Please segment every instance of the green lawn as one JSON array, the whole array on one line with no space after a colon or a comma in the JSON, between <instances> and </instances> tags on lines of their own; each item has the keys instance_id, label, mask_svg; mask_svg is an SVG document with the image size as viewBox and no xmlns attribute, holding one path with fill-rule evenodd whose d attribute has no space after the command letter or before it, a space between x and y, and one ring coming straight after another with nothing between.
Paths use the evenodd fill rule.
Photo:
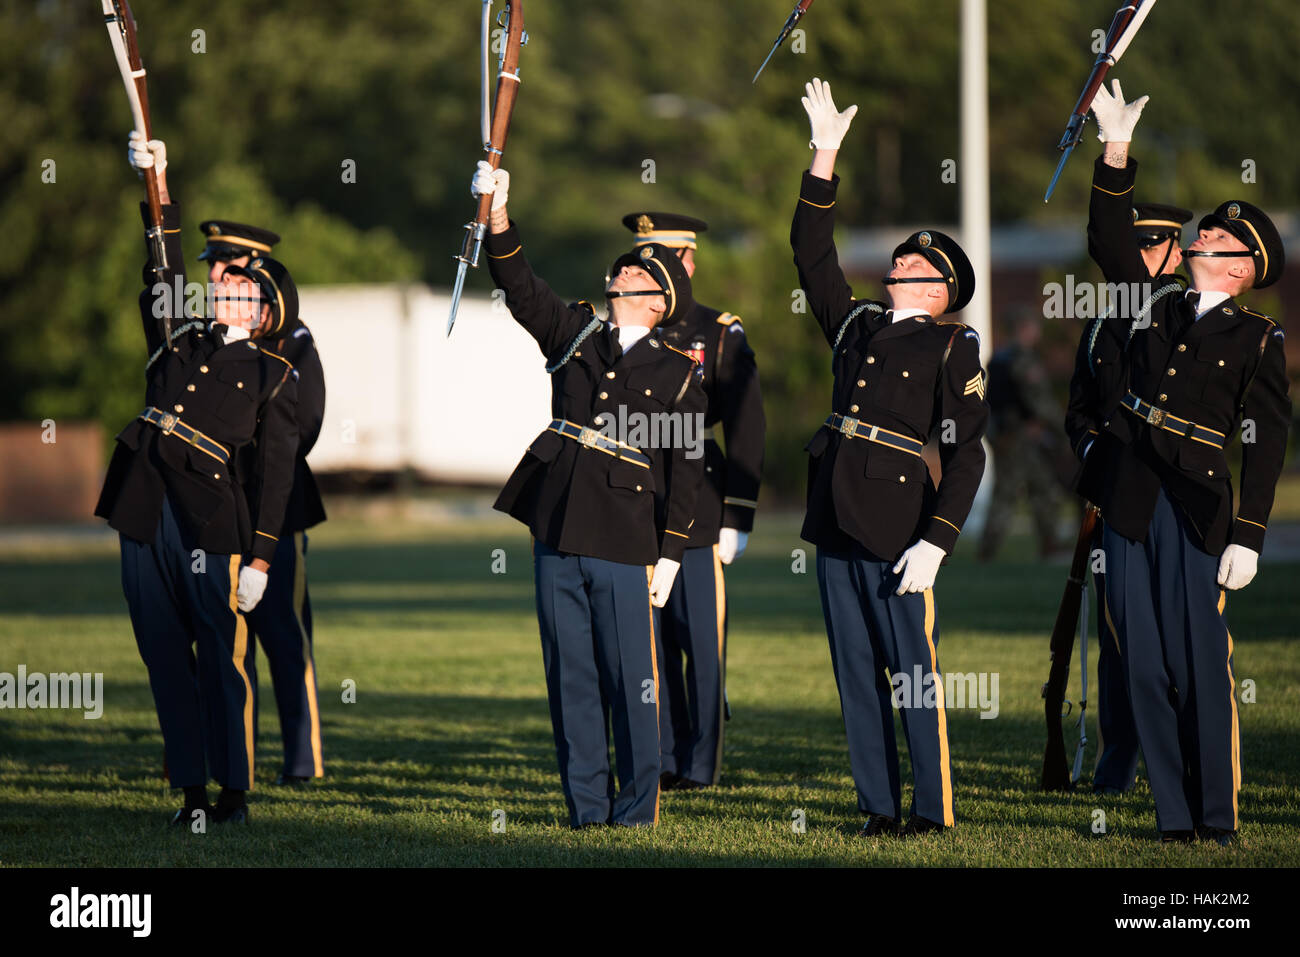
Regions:
<instances>
[{"instance_id":1,"label":"green lawn","mask_svg":"<svg viewBox=\"0 0 1300 957\"><path fill-rule=\"evenodd\" d=\"M909 843L861 841L810 550L806 574L791 572L791 550L799 547L797 517L768 514L729 578L732 613L728 685L732 708L721 787L701 793L666 793L658 829L569 832L559 789L533 612L528 540L521 527L503 519L438 525L360 517L329 523L313 534L310 554L327 778L304 791L275 788L280 749L266 670L261 668L263 711L251 827L201 836L174 833L162 826L179 803L162 785L160 733L120 592L115 545L68 546L0 552L0 672L103 671L106 703L101 720L61 711L0 711L0 863L7 865L370 865L763 864L1020 865L1300 865L1300 669L1295 590L1300 564L1265 564L1256 582L1229 601L1238 679L1255 681L1256 703L1241 705L1243 772L1241 844L1235 848L1158 846L1151 795L1144 785L1125 799L1037 792L1043 733L1040 688L1047 672L1047 640L1065 569L1031 560L1024 540L1012 540L1006 561L978 567L961 551L938 579L939 654L944 671L999 673L1000 715L983 721L975 710L949 711L959 827ZM491 574L492 550L506 549L507 574ZM1098 807L1107 813L1104 837L1090 831ZM356 703L340 700L344 679L356 681ZM791 827L796 809L807 817L804 834ZM504 831L492 830L495 810L504 811Z\"/></svg>"}]
</instances>

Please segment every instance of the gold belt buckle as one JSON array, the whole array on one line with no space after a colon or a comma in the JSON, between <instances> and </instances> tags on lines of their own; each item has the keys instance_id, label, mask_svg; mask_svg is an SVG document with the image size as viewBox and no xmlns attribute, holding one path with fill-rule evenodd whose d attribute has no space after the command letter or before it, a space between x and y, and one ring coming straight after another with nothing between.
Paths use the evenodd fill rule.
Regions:
<instances>
[{"instance_id":1,"label":"gold belt buckle","mask_svg":"<svg viewBox=\"0 0 1300 957\"><path fill-rule=\"evenodd\" d=\"M843 416L838 430L843 434L850 437L856 437L858 427L860 423L859 419Z\"/></svg>"},{"instance_id":2,"label":"gold belt buckle","mask_svg":"<svg viewBox=\"0 0 1300 957\"><path fill-rule=\"evenodd\" d=\"M599 436L599 433L588 427L582 427L578 439L579 443L585 447L592 448L596 447Z\"/></svg>"},{"instance_id":3,"label":"gold belt buckle","mask_svg":"<svg viewBox=\"0 0 1300 957\"><path fill-rule=\"evenodd\" d=\"M163 413L160 423L160 428L164 434L171 434L179 420L173 413Z\"/></svg>"},{"instance_id":4,"label":"gold belt buckle","mask_svg":"<svg viewBox=\"0 0 1300 957\"><path fill-rule=\"evenodd\" d=\"M1162 427L1166 418L1167 413L1163 410L1153 405L1150 409L1146 418L1147 423L1157 427Z\"/></svg>"}]
</instances>

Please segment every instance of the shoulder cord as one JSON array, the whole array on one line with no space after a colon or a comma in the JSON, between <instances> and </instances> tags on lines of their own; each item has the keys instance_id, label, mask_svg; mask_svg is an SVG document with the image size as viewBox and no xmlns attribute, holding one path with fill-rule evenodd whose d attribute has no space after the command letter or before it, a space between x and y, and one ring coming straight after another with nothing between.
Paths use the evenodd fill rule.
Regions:
<instances>
[{"instance_id":1,"label":"shoulder cord","mask_svg":"<svg viewBox=\"0 0 1300 957\"><path fill-rule=\"evenodd\" d=\"M191 321L172 331L170 339L168 343L159 346L148 359L145 368L146 373L152 365L162 354L167 344L173 342L183 334L192 329L196 328L201 329L205 327L205 323L200 321Z\"/></svg>"},{"instance_id":2,"label":"shoulder cord","mask_svg":"<svg viewBox=\"0 0 1300 957\"><path fill-rule=\"evenodd\" d=\"M562 357L554 364L545 366L545 373L553 374L569 361L583 341L603 324L603 320L595 317L593 312L593 318L582 330L569 345Z\"/></svg>"},{"instance_id":3,"label":"shoulder cord","mask_svg":"<svg viewBox=\"0 0 1300 957\"><path fill-rule=\"evenodd\" d=\"M832 346L832 363L834 359L834 351L838 349L841 341L852 321L865 311L880 313L884 311L880 304L868 301L856 307L849 313L840 326Z\"/></svg>"}]
</instances>

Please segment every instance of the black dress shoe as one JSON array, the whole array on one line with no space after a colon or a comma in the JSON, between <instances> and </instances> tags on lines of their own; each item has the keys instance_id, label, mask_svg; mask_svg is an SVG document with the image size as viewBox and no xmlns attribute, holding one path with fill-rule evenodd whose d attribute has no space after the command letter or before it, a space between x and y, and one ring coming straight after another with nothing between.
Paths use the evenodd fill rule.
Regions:
<instances>
[{"instance_id":1,"label":"black dress shoe","mask_svg":"<svg viewBox=\"0 0 1300 957\"><path fill-rule=\"evenodd\" d=\"M944 825L916 815L912 815L902 833L905 836L916 836L933 832L940 832L945 829Z\"/></svg>"},{"instance_id":2,"label":"black dress shoe","mask_svg":"<svg viewBox=\"0 0 1300 957\"><path fill-rule=\"evenodd\" d=\"M660 790L672 790L678 787L681 779L675 772L663 771L660 776Z\"/></svg>"},{"instance_id":3,"label":"black dress shoe","mask_svg":"<svg viewBox=\"0 0 1300 957\"><path fill-rule=\"evenodd\" d=\"M872 837L880 835L897 835L900 831L900 823L898 819L877 814L870 814L860 832L860 836L867 837Z\"/></svg>"},{"instance_id":4,"label":"black dress shoe","mask_svg":"<svg viewBox=\"0 0 1300 957\"><path fill-rule=\"evenodd\" d=\"M608 826L607 822L601 821L589 821L570 826L572 830L581 830L593 828L602 828Z\"/></svg>"},{"instance_id":5,"label":"black dress shoe","mask_svg":"<svg viewBox=\"0 0 1300 957\"><path fill-rule=\"evenodd\" d=\"M195 819L193 814L197 811L202 811L207 820L211 821L214 809L211 805L196 807L187 805L176 811L170 821L168 826L181 828L189 830Z\"/></svg>"},{"instance_id":6,"label":"black dress shoe","mask_svg":"<svg viewBox=\"0 0 1300 957\"><path fill-rule=\"evenodd\" d=\"M1160 832L1160 840L1162 844L1192 844L1195 838L1195 832L1191 830L1171 830Z\"/></svg>"},{"instance_id":7,"label":"black dress shoe","mask_svg":"<svg viewBox=\"0 0 1300 957\"><path fill-rule=\"evenodd\" d=\"M690 791L695 790L707 789L711 785L703 783L684 777L678 776L673 789Z\"/></svg>"},{"instance_id":8,"label":"black dress shoe","mask_svg":"<svg viewBox=\"0 0 1300 957\"><path fill-rule=\"evenodd\" d=\"M280 786L294 786L304 784L312 779L307 776L290 775L282 773L277 778L275 783Z\"/></svg>"},{"instance_id":9,"label":"black dress shoe","mask_svg":"<svg viewBox=\"0 0 1300 957\"><path fill-rule=\"evenodd\" d=\"M249 811L247 805L240 805L232 808L223 809L219 807L214 808L212 818L215 823L222 824L247 824L249 820Z\"/></svg>"},{"instance_id":10,"label":"black dress shoe","mask_svg":"<svg viewBox=\"0 0 1300 957\"><path fill-rule=\"evenodd\" d=\"M1197 829L1196 835L1201 841L1214 843L1220 846L1230 846L1236 842L1237 832L1214 827L1202 827Z\"/></svg>"}]
</instances>

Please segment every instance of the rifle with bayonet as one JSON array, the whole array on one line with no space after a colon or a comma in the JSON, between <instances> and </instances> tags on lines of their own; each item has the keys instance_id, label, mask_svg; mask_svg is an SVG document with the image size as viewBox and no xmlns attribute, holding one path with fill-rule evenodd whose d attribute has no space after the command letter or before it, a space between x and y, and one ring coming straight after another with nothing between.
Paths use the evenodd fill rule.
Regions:
<instances>
[{"instance_id":1,"label":"rifle with bayonet","mask_svg":"<svg viewBox=\"0 0 1300 957\"><path fill-rule=\"evenodd\" d=\"M1119 61L1155 4L1157 0L1129 0L1115 13L1104 44L1072 112L1058 147L1062 154L1045 194L1044 202L1049 201L1069 157L1082 138L1087 116L1095 96L1109 70Z\"/></svg>"},{"instance_id":2,"label":"rifle with bayonet","mask_svg":"<svg viewBox=\"0 0 1300 957\"><path fill-rule=\"evenodd\" d=\"M1067 790L1073 782L1070 768L1066 762L1063 727L1063 721L1069 714L1065 697L1075 637L1087 596L1086 581L1092 544L1100 513L1096 506L1088 503L1081 525L1064 591L1059 606L1050 644L1051 665L1048 681L1041 687L1047 727L1047 738L1040 784L1045 791ZM1076 753L1074 779L1077 779L1082 759L1082 747L1086 740L1081 738L1080 747ZM1082 666L1086 675L1086 645Z\"/></svg>"},{"instance_id":3,"label":"rifle with bayonet","mask_svg":"<svg viewBox=\"0 0 1300 957\"><path fill-rule=\"evenodd\" d=\"M508 0L497 21L505 33L498 65L498 79L494 104L489 121L488 95L489 75L490 0L483 0L481 39L482 76L480 106L482 141L488 162L494 170L500 167L520 80L518 65L520 49L527 41L524 25L523 0ZM468 266L477 267L491 209L491 194L480 196L475 219L466 225L461 252L454 258L458 264L446 334L450 335L454 326Z\"/></svg>"},{"instance_id":4,"label":"rifle with bayonet","mask_svg":"<svg viewBox=\"0 0 1300 957\"><path fill-rule=\"evenodd\" d=\"M757 79L772 57L811 6L814 0L800 0L787 19L766 57L751 82L756 83Z\"/></svg>"}]
</instances>

